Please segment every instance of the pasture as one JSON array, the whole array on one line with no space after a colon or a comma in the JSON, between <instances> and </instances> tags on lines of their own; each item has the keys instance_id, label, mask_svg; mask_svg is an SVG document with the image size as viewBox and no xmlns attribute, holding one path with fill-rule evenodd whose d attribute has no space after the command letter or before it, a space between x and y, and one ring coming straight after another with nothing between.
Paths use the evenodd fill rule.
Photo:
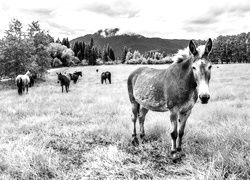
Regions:
<instances>
[{"instance_id":1,"label":"pasture","mask_svg":"<svg viewBox=\"0 0 250 180\"><path fill-rule=\"evenodd\" d=\"M169 157L171 142L169 131L170 127L169 113L154 112L150 111L146 117L145 124L146 142L136 147L131 145L133 125L131 119L131 105L129 101L127 89L127 78L131 71L141 65L122 65L64 68L51 71L46 81L35 85L29 89L29 93L19 96L16 89L4 89L0 86L0 179L81 179L177 179L184 180L197 179L201 180L206 179L250 179L250 70L250 64L229 64L227 65L213 65L210 86L211 99L208 104L202 105L199 101L194 107L186 126L183 143L183 150L186 156L177 162L173 162ZM62 93L61 88L57 81L56 72L65 72L83 71L83 75L75 85L72 81L68 93ZM101 84L101 73L105 71L110 71L112 75L112 84ZM149 67L164 68L169 65L152 65Z\"/></svg>"}]
</instances>

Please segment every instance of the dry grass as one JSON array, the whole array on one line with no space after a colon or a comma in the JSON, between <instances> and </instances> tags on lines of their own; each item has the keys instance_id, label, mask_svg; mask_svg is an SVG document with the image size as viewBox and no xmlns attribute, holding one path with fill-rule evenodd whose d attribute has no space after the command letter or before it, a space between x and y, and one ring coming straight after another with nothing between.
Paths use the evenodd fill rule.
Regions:
<instances>
[{"instance_id":1,"label":"dry grass","mask_svg":"<svg viewBox=\"0 0 250 180\"><path fill-rule=\"evenodd\" d=\"M27 95L19 96L16 89L6 89L7 85L0 85L0 179L89 179L202 179L231 179L250 179L250 114L249 110L250 104L250 64L240 64L236 65L214 65L212 72L211 87L211 102L206 105L196 104L188 121L184 138L184 151L186 156L178 163L172 162L168 156L170 147L169 126L170 128L169 113L163 113L149 112L146 118L145 127L148 142L137 147L130 146L132 127L130 105L127 92L126 81L129 73L139 65L122 65L74 68L62 70L70 72L77 70L83 70L83 76L77 84L71 84L69 94L61 93L61 88L56 82L56 73L51 71L47 81L33 86ZM112 85L100 84L100 73L108 69L112 74ZM153 66L162 68L168 65ZM95 69L99 69L98 74Z\"/></svg>"}]
</instances>

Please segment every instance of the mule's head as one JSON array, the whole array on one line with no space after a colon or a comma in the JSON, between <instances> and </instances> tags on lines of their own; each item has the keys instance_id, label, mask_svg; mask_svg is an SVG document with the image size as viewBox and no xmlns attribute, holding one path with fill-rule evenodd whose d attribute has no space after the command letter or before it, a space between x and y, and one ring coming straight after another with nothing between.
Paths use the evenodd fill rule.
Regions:
<instances>
[{"instance_id":1,"label":"mule's head","mask_svg":"<svg viewBox=\"0 0 250 180\"><path fill-rule=\"evenodd\" d=\"M212 49L212 40L209 38L205 45L199 46L197 48L192 39L189 44L189 49L190 51L193 55L193 72L198 88L198 96L200 99L202 104L207 104L210 98L209 87L209 80L210 82L212 64L210 60L209 61L208 56Z\"/></svg>"},{"instance_id":2,"label":"mule's head","mask_svg":"<svg viewBox=\"0 0 250 180\"><path fill-rule=\"evenodd\" d=\"M60 73L56 73L58 77L58 79L57 83L59 83L61 80L62 75L61 72Z\"/></svg>"}]
</instances>

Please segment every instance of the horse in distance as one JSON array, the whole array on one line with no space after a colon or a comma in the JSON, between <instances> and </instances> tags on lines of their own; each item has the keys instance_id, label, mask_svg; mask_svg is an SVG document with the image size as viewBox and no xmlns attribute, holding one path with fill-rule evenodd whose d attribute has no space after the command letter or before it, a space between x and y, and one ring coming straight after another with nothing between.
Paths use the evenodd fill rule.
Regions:
<instances>
[{"instance_id":1,"label":"horse in distance","mask_svg":"<svg viewBox=\"0 0 250 180\"><path fill-rule=\"evenodd\" d=\"M31 75L30 71L27 71L26 74L23 75L21 74L16 77L16 79L15 79L18 90L18 94L21 95L22 95L22 94L25 90L26 88L26 94L28 93L28 89L30 81L30 80L29 76Z\"/></svg>"},{"instance_id":2,"label":"horse in distance","mask_svg":"<svg viewBox=\"0 0 250 180\"><path fill-rule=\"evenodd\" d=\"M62 88L62 94L63 92L63 86L65 86L65 89L68 94L70 82L70 79L65 75L61 74L61 72L56 74L58 75L58 84L60 81L60 84Z\"/></svg>"},{"instance_id":3,"label":"horse in distance","mask_svg":"<svg viewBox=\"0 0 250 180\"><path fill-rule=\"evenodd\" d=\"M76 84L79 77L80 76L74 73L73 74L69 73L70 78L74 83L75 84Z\"/></svg>"},{"instance_id":4,"label":"horse in distance","mask_svg":"<svg viewBox=\"0 0 250 180\"><path fill-rule=\"evenodd\" d=\"M102 85L105 80L105 84L106 83L106 79L108 79L108 80L111 85L111 73L108 71L104 72L101 74L101 81Z\"/></svg>"},{"instance_id":5,"label":"horse in distance","mask_svg":"<svg viewBox=\"0 0 250 180\"><path fill-rule=\"evenodd\" d=\"M29 87L35 86L34 85L34 79L32 75L29 75L30 80Z\"/></svg>"},{"instance_id":6,"label":"horse in distance","mask_svg":"<svg viewBox=\"0 0 250 180\"><path fill-rule=\"evenodd\" d=\"M76 71L72 74L74 74L82 77L82 71Z\"/></svg>"},{"instance_id":7,"label":"horse in distance","mask_svg":"<svg viewBox=\"0 0 250 180\"><path fill-rule=\"evenodd\" d=\"M133 132L132 136L133 138L132 143L137 146L139 143L136 132L136 122L138 116L140 128L140 136L143 141L145 135L144 124L145 116L149 110L161 112L170 111L171 130L170 134L171 138L171 153L174 158L177 158L178 152L182 152L182 140L187 119L191 113L192 109L199 98L202 104L207 104L210 98L209 87L209 83L211 75L211 70L212 64L208 57L212 49L212 40L209 38L205 45L196 47L195 43L191 40L187 48L183 50L179 50L177 54L174 57L174 61L167 69L156 69L145 67L141 67L132 72L128 77L127 84L129 97L132 107L132 112Z\"/></svg>"}]
</instances>

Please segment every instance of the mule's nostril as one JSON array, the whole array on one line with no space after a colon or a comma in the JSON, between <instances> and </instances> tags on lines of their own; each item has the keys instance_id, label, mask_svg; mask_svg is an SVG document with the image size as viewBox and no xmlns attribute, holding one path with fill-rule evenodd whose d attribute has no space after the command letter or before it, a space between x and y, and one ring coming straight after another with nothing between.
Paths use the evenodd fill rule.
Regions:
<instances>
[{"instance_id":1,"label":"mule's nostril","mask_svg":"<svg viewBox=\"0 0 250 180\"><path fill-rule=\"evenodd\" d=\"M199 94L200 101L201 99L202 104L204 104L208 103L209 98L210 100L210 95L208 94L201 94L200 96Z\"/></svg>"}]
</instances>

